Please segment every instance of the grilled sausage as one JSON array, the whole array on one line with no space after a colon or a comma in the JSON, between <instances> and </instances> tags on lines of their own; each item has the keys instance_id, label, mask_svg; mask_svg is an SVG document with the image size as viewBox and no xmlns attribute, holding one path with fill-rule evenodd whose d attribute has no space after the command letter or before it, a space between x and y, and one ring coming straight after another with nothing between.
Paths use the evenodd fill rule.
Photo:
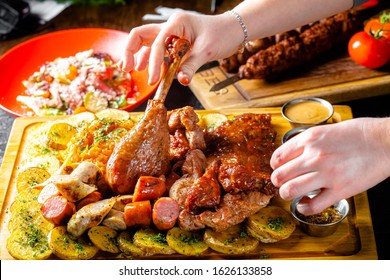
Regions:
<instances>
[{"instance_id":1,"label":"grilled sausage","mask_svg":"<svg viewBox=\"0 0 390 280\"><path fill-rule=\"evenodd\" d=\"M127 226L126 225L124 218L124 212L113 209L112 208L103 221L102 224L115 230L120 231L125 230Z\"/></svg>"},{"instance_id":2,"label":"grilled sausage","mask_svg":"<svg viewBox=\"0 0 390 280\"><path fill-rule=\"evenodd\" d=\"M240 66L238 73L239 77L247 79L256 79L267 78L286 70L312 60L312 59L351 37L360 25L359 17L355 11L348 11L344 13L340 13L313 24L309 27L302 30L299 36L290 36L267 48L259 51L248 59L245 65Z\"/></svg>"},{"instance_id":3,"label":"grilled sausage","mask_svg":"<svg viewBox=\"0 0 390 280\"><path fill-rule=\"evenodd\" d=\"M88 204L96 202L102 199L102 196L100 192L95 191L88 195L77 203L77 211Z\"/></svg>"},{"instance_id":4,"label":"grilled sausage","mask_svg":"<svg viewBox=\"0 0 390 280\"><path fill-rule=\"evenodd\" d=\"M127 227L138 226L148 226L151 224L152 214L152 209L151 204L149 200L145 201L140 201L129 203L125 206L124 211L124 219Z\"/></svg>"},{"instance_id":5,"label":"grilled sausage","mask_svg":"<svg viewBox=\"0 0 390 280\"><path fill-rule=\"evenodd\" d=\"M75 168L71 174L71 175L76 177L80 179L83 182L87 184L96 184L97 181L100 174L100 171L98 166L90 162L83 161Z\"/></svg>"},{"instance_id":6,"label":"grilled sausage","mask_svg":"<svg viewBox=\"0 0 390 280\"><path fill-rule=\"evenodd\" d=\"M133 202L140 201L148 200L152 200L156 199L160 197L164 194L166 190L165 181L159 178L151 176L141 176L138 180L134 190L133 198Z\"/></svg>"},{"instance_id":7,"label":"grilled sausage","mask_svg":"<svg viewBox=\"0 0 390 280\"><path fill-rule=\"evenodd\" d=\"M161 230L168 230L174 227L180 212L179 211L179 206L177 202L173 199L169 197L161 197L154 203L152 217L153 222L156 227Z\"/></svg>"},{"instance_id":8,"label":"grilled sausage","mask_svg":"<svg viewBox=\"0 0 390 280\"><path fill-rule=\"evenodd\" d=\"M45 200L45 201L41 208L41 211L44 218L52 223L57 226L65 224L71 217L76 211L75 204L66 200L63 196L52 196Z\"/></svg>"},{"instance_id":9,"label":"grilled sausage","mask_svg":"<svg viewBox=\"0 0 390 280\"><path fill-rule=\"evenodd\" d=\"M60 195L60 194L57 188L54 183L50 183L46 185L42 188L42 189L38 196L37 201L42 204L50 197Z\"/></svg>"},{"instance_id":10,"label":"grilled sausage","mask_svg":"<svg viewBox=\"0 0 390 280\"><path fill-rule=\"evenodd\" d=\"M87 205L83 207L74 214L69 221L67 225L67 231L72 235L76 237L80 236L88 229L101 223L104 218L109 212L112 208L115 203L115 198L111 198L107 199L104 199Z\"/></svg>"}]
</instances>

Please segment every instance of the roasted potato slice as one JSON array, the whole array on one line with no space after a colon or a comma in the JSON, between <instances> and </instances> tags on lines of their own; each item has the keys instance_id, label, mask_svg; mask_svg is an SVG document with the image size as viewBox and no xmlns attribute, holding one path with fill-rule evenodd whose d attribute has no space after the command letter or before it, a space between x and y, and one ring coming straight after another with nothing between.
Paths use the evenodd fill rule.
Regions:
<instances>
[{"instance_id":1,"label":"roasted potato slice","mask_svg":"<svg viewBox=\"0 0 390 280\"><path fill-rule=\"evenodd\" d=\"M62 259L73 260L84 260L93 258L99 250L96 246L82 237L75 239L67 232L65 226L58 226L51 230L48 236L49 247L56 256Z\"/></svg>"},{"instance_id":2,"label":"roasted potato slice","mask_svg":"<svg viewBox=\"0 0 390 280\"><path fill-rule=\"evenodd\" d=\"M26 189L17 195L10 209L10 219L8 223L8 228L10 232L10 236L7 240L6 245L7 249L14 258L26 260L43 259L47 259L51 254L51 250L48 245L47 235L54 226L44 218L41 213L41 204L37 200L40 190L31 187Z\"/></svg>"},{"instance_id":3,"label":"roasted potato slice","mask_svg":"<svg viewBox=\"0 0 390 280\"><path fill-rule=\"evenodd\" d=\"M96 112L95 115L98 119L106 119L116 121L130 121L130 116L129 112L123 110L115 109L107 108L109 109L106 109Z\"/></svg>"},{"instance_id":4,"label":"roasted potato slice","mask_svg":"<svg viewBox=\"0 0 390 280\"><path fill-rule=\"evenodd\" d=\"M6 242L6 247L11 256L17 259L24 260L39 260L48 259L52 253L52 251L48 244L48 232L33 224L30 224L30 226L22 229L18 228L12 231Z\"/></svg>"},{"instance_id":5,"label":"roasted potato slice","mask_svg":"<svg viewBox=\"0 0 390 280\"><path fill-rule=\"evenodd\" d=\"M46 170L44 168L38 167L32 167L25 169L18 173L16 180L16 187L19 193L29 187L33 187L44 182L48 179L50 178L50 173Z\"/></svg>"},{"instance_id":6,"label":"roasted potato slice","mask_svg":"<svg viewBox=\"0 0 390 280\"><path fill-rule=\"evenodd\" d=\"M24 169L26 169L32 167L37 167L45 169L51 175L58 171L60 167L60 161L55 154L45 154L43 155L42 155L30 158L26 161L24 165Z\"/></svg>"},{"instance_id":7,"label":"roasted potato slice","mask_svg":"<svg viewBox=\"0 0 390 280\"><path fill-rule=\"evenodd\" d=\"M259 241L252 237L247 235L247 234L240 225L235 225L222 232L217 232L211 229L206 229L204 236L204 241L209 247L218 252L225 254L235 255L244 254L248 254L254 251L258 245Z\"/></svg>"},{"instance_id":8,"label":"roasted potato slice","mask_svg":"<svg viewBox=\"0 0 390 280\"><path fill-rule=\"evenodd\" d=\"M200 127L207 129L211 129L219 126L224 122L228 120L227 116L223 114L219 113L210 113L201 116L200 119L199 123L198 123Z\"/></svg>"},{"instance_id":9,"label":"roasted potato slice","mask_svg":"<svg viewBox=\"0 0 390 280\"><path fill-rule=\"evenodd\" d=\"M259 240L264 243L272 243L277 242L281 240L286 239L294 232L296 226L292 217L288 212L281 208L277 206L267 206L256 213L248 217L246 224L246 229L249 235Z\"/></svg>"},{"instance_id":10,"label":"roasted potato slice","mask_svg":"<svg viewBox=\"0 0 390 280\"><path fill-rule=\"evenodd\" d=\"M200 233L194 232L185 231L178 227L174 227L167 232L166 238L168 245L172 248L177 252L183 255L191 256L195 256L200 255L206 251L210 247L205 243L203 241L203 237Z\"/></svg>"},{"instance_id":11,"label":"roasted potato slice","mask_svg":"<svg viewBox=\"0 0 390 280\"><path fill-rule=\"evenodd\" d=\"M118 233L114 230L108 227L104 226L94 226L88 230L88 236L92 243L101 250L104 251L112 253L120 253L118 246L116 236L117 238Z\"/></svg>"},{"instance_id":12,"label":"roasted potato slice","mask_svg":"<svg viewBox=\"0 0 390 280\"><path fill-rule=\"evenodd\" d=\"M132 234L128 231L124 231L119 234L119 235L117 240L120 251L124 253L125 255L135 257L141 257L149 255L133 243L133 235L135 234Z\"/></svg>"},{"instance_id":13,"label":"roasted potato slice","mask_svg":"<svg viewBox=\"0 0 390 280\"><path fill-rule=\"evenodd\" d=\"M96 119L96 115L90 112L82 112L77 114L71 115L66 118L66 122L70 124L74 127L82 127L90 123Z\"/></svg>"},{"instance_id":14,"label":"roasted potato slice","mask_svg":"<svg viewBox=\"0 0 390 280\"><path fill-rule=\"evenodd\" d=\"M176 253L176 251L171 248L168 244L166 240L166 235L164 232L155 230L151 228L143 228L145 229L140 229L134 234L133 241L134 244L147 254L152 255L158 254L162 254L167 255Z\"/></svg>"},{"instance_id":15,"label":"roasted potato slice","mask_svg":"<svg viewBox=\"0 0 390 280\"><path fill-rule=\"evenodd\" d=\"M40 209L40 205L37 201L40 191L39 189L31 187L30 187L26 189L17 194L15 198L10 207L10 212L13 213L22 213L23 211L31 209L31 204L37 205Z\"/></svg>"},{"instance_id":16,"label":"roasted potato slice","mask_svg":"<svg viewBox=\"0 0 390 280\"><path fill-rule=\"evenodd\" d=\"M47 132L46 139L47 146L54 149L58 150L62 150L66 149L68 144L73 136L76 135L77 131L71 124L64 122L54 122L50 127Z\"/></svg>"}]
</instances>

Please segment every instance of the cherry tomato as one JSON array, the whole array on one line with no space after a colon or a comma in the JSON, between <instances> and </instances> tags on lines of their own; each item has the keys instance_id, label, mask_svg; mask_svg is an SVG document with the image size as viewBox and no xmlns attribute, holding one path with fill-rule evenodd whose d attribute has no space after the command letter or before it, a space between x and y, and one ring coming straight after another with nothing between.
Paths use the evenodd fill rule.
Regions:
<instances>
[{"instance_id":1,"label":"cherry tomato","mask_svg":"<svg viewBox=\"0 0 390 280\"><path fill-rule=\"evenodd\" d=\"M384 65L389 62L390 58L390 45L388 40L382 39L377 39L371 36L364 31L360 31L351 37L348 46L348 51L351 58L357 63L369 68L378 68Z\"/></svg>"},{"instance_id":2,"label":"cherry tomato","mask_svg":"<svg viewBox=\"0 0 390 280\"><path fill-rule=\"evenodd\" d=\"M366 21L364 25L364 29L367 33L376 38L381 38L385 39L390 40L390 10L385 10L380 14Z\"/></svg>"}]
</instances>

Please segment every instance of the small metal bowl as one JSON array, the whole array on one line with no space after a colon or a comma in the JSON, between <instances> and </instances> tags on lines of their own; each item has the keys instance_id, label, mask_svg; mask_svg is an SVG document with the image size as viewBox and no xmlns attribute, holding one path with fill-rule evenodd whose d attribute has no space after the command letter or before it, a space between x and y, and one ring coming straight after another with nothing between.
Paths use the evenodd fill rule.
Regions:
<instances>
[{"instance_id":1,"label":"small metal bowl","mask_svg":"<svg viewBox=\"0 0 390 280\"><path fill-rule=\"evenodd\" d=\"M325 124L332 116L334 112L334 109L331 103L323 99L314 97L302 97L304 98L300 98L294 99L286 103L282 106L282 115L290 124L293 128L297 127L306 126L313 126ZM292 119L287 115L286 114L286 110L292 106L296 106L297 104L304 103L308 103L310 102L314 102L318 103L328 110L329 112L328 114L319 120L311 121L300 121ZM305 111L304 106L300 111L305 114ZM307 114L309 114L313 112L308 109Z\"/></svg>"},{"instance_id":2,"label":"small metal bowl","mask_svg":"<svg viewBox=\"0 0 390 280\"><path fill-rule=\"evenodd\" d=\"M285 133L282 138L282 145L290 139L304 131L311 127L309 126L305 126L301 127L297 127L290 130Z\"/></svg>"},{"instance_id":3,"label":"small metal bowl","mask_svg":"<svg viewBox=\"0 0 390 280\"><path fill-rule=\"evenodd\" d=\"M344 199L333 205L342 215L340 219L335 222L327 224L318 224L310 223L299 218L298 216L297 205L303 196L292 201L290 208L292 214L294 218L298 221L303 232L311 236L316 237L323 237L328 236L334 233L337 229L341 222L347 217L349 210L349 206L348 202ZM318 194L318 190L317 192L312 192L304 196L308 196L311 198Z\"/></svg>"}]
</instances>

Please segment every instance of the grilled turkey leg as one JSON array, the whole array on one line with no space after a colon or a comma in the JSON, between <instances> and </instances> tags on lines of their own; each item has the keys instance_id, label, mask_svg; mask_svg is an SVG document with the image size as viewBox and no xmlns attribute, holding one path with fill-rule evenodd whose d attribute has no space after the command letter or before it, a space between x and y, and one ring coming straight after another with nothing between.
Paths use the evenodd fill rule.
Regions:
<instances>
[{"instance_id":1,"label":"grilled turkey leg","mask_svg":"<svg viewBox=\"0 0 390 280\"><path fill-rule=\"evenodd\" d=\"M144 115L137 125L124 136L116 145L106 165L106 179L112 191L118 194L127 194L133 192L136 183L139 177L143 175L158 176L165 174L169 168L169 134L167 120L167 110L164 105L165 99L171 85L176 72L182 58L191 46L187 40L169 36L166 41L166 46L169 53L169 58L167 71L160 84L153 99L148 101L147 107Z\"/></svg>"}]
</instances>

